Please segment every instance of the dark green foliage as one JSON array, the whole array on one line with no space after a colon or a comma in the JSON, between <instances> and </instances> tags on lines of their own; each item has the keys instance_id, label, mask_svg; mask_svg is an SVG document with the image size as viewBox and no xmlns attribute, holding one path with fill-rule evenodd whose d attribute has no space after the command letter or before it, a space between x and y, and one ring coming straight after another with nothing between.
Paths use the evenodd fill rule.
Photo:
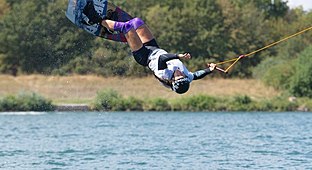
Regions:
<instances>
[{"instance_id":1,"label":"dark green foliage","mask_svg":"<svg viewBox=\"0 0 312 170\"><path fill-rule=\"evenodd\" d=\"M81 74L116 75L120 76L134 75L145 76L149 71L142 68L134 62L129 49L126 45L100 39L96 39L70 23L64 15L68 1L59 0L51 1L29 0L22 3L14 0L6 0L11 5L10 12L6 12L0 21L0 52L1 72L13 74L22 73L41 73L48 74L52 73L65 74L77 73ZM280 32L272 34L271 27L266 24L269 19L265 16L276 16L283 18L288 8L282 1L276 0L272 5L270 0L254 1L247 0L235 1L204 1L200 0L178 1L173 0L161 1L147 0L143 2L135 0L130 2L122 0L113 1L134 16L142 17L152 30L160 45L168 51L174 53L187 51L192 53L194 59L188 63L190 71L204 67L201 63L211 61L221 61L239 54L248 52L262 46L274 37ZM251 75L250 67L256 65L261 59L257 57L252 60L244 60L231 75L237 75L242 77Z\"/></svg>"},{"instance_id":2,"label":"dark green foliage","mask_svg":"<svg viewBox=\"0 0 312 170\"><path fill-rule=\"evenodd\" d=\"M287 2L280 0L242 0L231 0L235 3L241 7L249 3L254 3L257 8L258 9L262 11L266 16L267 17L273 17L278 18L276 17L281 17L285 16L290 7L287 6Z\"/></svg>"},{"instance_id":3,"label":"dark green foliage","mask_svg":"<svg viewBox=\"0 0 312 170\"><path fill-rule=\"evenodd\" d=\"M307 97L312 98L312 59L311 61L312 53L312 45L302 52L298 54L294 54L288 57L287 54L279 56L279 58L283 58L285 60L277 60L272 58L266 60L257 67L256 72L257 77L259 77L268 85L273 87L277 89L290 91L292 95L300 97Z\"/></svg>"},{"instance_id":4,"label":"dark green foliage","mask_svg":"<svg viewBox=\"0 0 312 170\"><path fill-rule=\"evenodd\" d=\"M267 59L260 63L256 69L254 69L254 73L255 77L264 80L265 83L278 89L289 91L294 95L299 96L306 96L312 94L305 90L311 89L311 86L308 85L310 75L309 68L311 52L306 51L304 55L303 51L311 45L312 41L311 36L312 36L312 32L308 31L303 34L289 40L280 44L272 49L276 49L275 53L268 53ZM280 33L276 32L275 35L281 34L279 36L287 37L284 35L290 35L303 29L312 26L307 23L311 23L312 19L312 12L305 14L299 9L295 9L290 12L289 16L287 16L287 21L279 20L273 25L271 26L280 31ZM289 22L293 22L293 24L289 26ZM303 54L307 59L303 59ZM302 59L301 64L298 62Z\"/></svg>"},{"instance_id":5,"label":"dark green foliage","mask_svg":"<svg viewBox=\"0 0 312 170\"><path fill-rule=\"evenodd\" d=\"M301 109L303 111L312 111L312 100L309 98L302 98L298 100L298 102L300 105L299 104L299 109Z\"/></svg>"},{"instance_id":6,"label":"dark green foliage","mask_svg":"<svg viewBox=\"0 0 312 170\"><path fill-rule=\"evenodd\" d=\"M275 66L285 62L286 61L280 60L275 60L277 59L270 57L268 57L262 61L258 66L253 69L253 77L257 79L260 79L265 80L266 76L269 75L269 70Z\"/></svg>"},{"instance_id":7,"label":"dark green foliage","mask_svg":"<svg viewBox=\"0 0 312 170\"><path fill-rule=\"evenodd\" d=\"M144 101L143 101L139 99L137 99L133 97L129 97L129 98L123 100L125 100L124 105L125 103L125 107L127 111L143 111L143 109Z\"/></svg>"},{"instance_id":8,"label":"dark green foliage","mask_svg":"<svg viewBox=\"0 0 312 170\"><path fill-rule=\"evenodd\" d=\"M216 106L217 100L218 99L209 96L201 95L197 95L199 96L194 96L187 98L175 101L173 104L173 110L178 110L195 111L215 111L216 109L215 104Z\"/></svg>"},{"instance_id":9,"label":"dark green foliage","mask_svg":"<svg viewBox=\"0 0 312 170\"><path fill-rule=\"evenodd\" d=\"M253 102L253 103L249 109L251 111L272 111L276 112L289 111L296 111L299 106L298 103L294 102L289 102L286 97L276 97L276 98L268 100L265 100L257 102Z\"/></svg>"},{"instance_id":10,"label":"dark green foliage","mask_svg":"<svg viewBox=\"0 0 312 170\"><path fill-rule=\"evenodd\" d=\"M296 70L295 74L291 77L290 87L290 91L296 96L303 97L307 97L312 98L312 46L311 46L301 53L300 54L295 66Z\"/></svg>"},{"instance_id":11,"label":"dark green foliage","mask_svg":"<svg viewBox=\"0 0 312 170\"><path fill-rule=\"evenodd\" d=\"M252 101L250 97L246 96L236 96L232 99L234 100L230 100L229 105L227 107L228 110L233 111L250 111L254 109L252 106Z\"/></svg>"},{"instance_id":12,"label":"dark green foliage","mask_svg":"<svg viewBox=\"0 0 312 170\"><path fill-rule=\"evenodd\" d=\"M18 0L5 0L6 2L12 5L18 2L21 2Z\"/></svg>"},{"instance_id":13,"label":"dark green foliage","mask_svg":"<svg viewBox=\"0 0 312 170\"><path fill-rule=\"evenodd\" d=\"M143 2L139 0L126 1L122 0L117 0L113 2L134 16L143 18L152 31L160 46L169 52L176 53L191 52L193 59L185 63L192 72L205 67L205 62L215 62L227 60L253 51L309 26L312 19L312 12L305 12L300 9L289 9L286 2L279 0L219 0L215 1L209 0L197 0L179 1L173 0L159 1L147 0ZM105 76L146 76L151 72L137 64L131 56L131 51L127 45L93 37L75 26L64 15L67 5L67 1L61 0L29 0L21 2L16 0L2 0L0 16L0 72L16 75L20 73L25 74L36 73L65 75L70 74L95 74ZM239 62L232 71L230 76L247 77L252 77L252 69L267 57L277 60L294 59L311 41L311 33L307 33L306 36L300 36L276 47L268 49Z\"/></svg>"},{"instance_id":14,"label":"dark green foliage","mask_svg":"<svg viewBox=\"0 0 312 170\"><path fill-rule=\"evenodd\" d=\"M165 6L156 5L148 9L148 13L146 15L147 20L161 46L172 52L182 52L187 51L197 57L220 56L225 54L226 45L225 41L227 41L228 34L226 34L223 25L223 18L221 10L217 3L214 1L188 0L190 1L176 1ZM162 31L167 30L169 31Z\"/></svg>"},{"instance_id":15,"label":"dark green foliage","mask_svg":"<svg viewBox=\"0 0 312 170\"><path fill-rule=\"evenodd\" d=\"M233 98L218 98L204 95L200 95L178 99L171 101L167 99L158 98L146 100L145 101L132 97L125 98L113 90L104 90L99 92L92 107L93 110L104 111L191 111L195 112L210 111L275 111L279 112L284 111L296 111L297 109L308 110L312 110L312 104L310 98L302 98L289 103L287 97L283 96L278 97L268 100L255 101L247 96L236 96ZM54 111L55 106L51 104L51 101L46 99L39 95L34 93L23 93L16 96L11 95L0 99L0 111Z\"/></svg>"},{"instance_id":16,"label":"dark green foliage","mask_svg":"<svg viewBox=\"0 0 312 170\"><path fill-rule=\"evenodd\" d=\"M92 107L93 107L94 110L105 111L109 111L107 110L114 111L133 111L131 110L139 111L143 110L143 101L140 100L132 97L126 99L117 93L116 91L109 89L110 90L105 90L98 92L97 96L94 103Z\"/></svg>"},{"instance_id":17,"label":"dark green foliage","mask_svg":"<svg viewBox=\"0 0 312 170\"><path fill-rule=\"evenodd\" d=\"M145 104L145 108L144 109L148 111L169 111L171 110L171 106L170 105L166 99L156 98L154 99L153 99L149 101Z\"/></svg>"},{"instance_id":18,"label":"dark green foliage","mask_svg":"<svg viewBox=\"0 0 312 170\"><path fill-rule=\"evenodd\" d=\"M299 103L303 103L304 108L311 109L311 101L307 100L300 102L289 102L287 97L283 96L274 98L270 100L266 100L256 101L252 100L249 96L236 96L232 98L219 98L203 95L199 95L177 99L171 101L167 99L158 98L150 99L144 101L137 99L133 97L125 98L113 90L106 90L99 92L94 104L93 107L94 110L117 111L184 111L200 112L207 111L280 111L296 111L299 107Z\"/></svg>"},{"instance_id":19,"label":"dark green foliage","mask_svg":"<svg viewBox=\"0 0 312 170\"><path fill-rule=\"evenodd\" d=\"M8 13L0 21L0 26L1 30L0 35L0 51L3 55L0 59L2 72L16 74L16 72L20 71L24 73L42 73L49 74L52 70L64 65L77 56L89 52L86 50L92 48L92 42L94 38L74 27L64 16L64 9L66 9L67 2L62 0L52 1L31 0L21 3L16 3Z\"/></svg>"},{"instance_id":20,"label":"dark green foliage","mask_svg":"<svg viewBox=\"0 0 312 170\"><path fill-rule=\"evenodd\" d=\"M293 63L292 63L286 62L288 63L282 63L272 67L264 74L262 79L265 83L266 84L275 88L275 89L284 90L288 88L289 88L290 78L294 73L295 71L295 67Z\"/></svg>"},{"instance_id":21,"label":"dark green foliage","mask_svg":"<svg viewBox=\"0 0 312 170\"><path fill-rule=\"evenodd\" d=\"M279 97L277 97L269 101L272 105L272 111L294 111L298 108L298 104L295 102L289 102L287 98Z\"/></svg>"},{"instance_id":22,"label":"dark green foliage","mask_svg":"<svg viewBox=\"0 0 312 170\"><path fill-rule=\"evenodd\" d=\"M34 93L22 93L22 94L15 96L7 96L1 99L0 100L0 111L51 111L55 108L54 107L51 103L51 101L46 99L41 96Z\"/></svg>"},{"instance_id":23,"label":"dark green foliage","mask_svg":"<svg viewBox=\"0 0 312 170\"><path fill-rule=\"evenodd\" d=\"M122 106L122 98L116 91L112 90L106 90L98 92L97 96L95 100L94 106L95 110L116 110L117 108L123 110L126 108L121 108L118 106Z\"/></svg>"}]
</instances>

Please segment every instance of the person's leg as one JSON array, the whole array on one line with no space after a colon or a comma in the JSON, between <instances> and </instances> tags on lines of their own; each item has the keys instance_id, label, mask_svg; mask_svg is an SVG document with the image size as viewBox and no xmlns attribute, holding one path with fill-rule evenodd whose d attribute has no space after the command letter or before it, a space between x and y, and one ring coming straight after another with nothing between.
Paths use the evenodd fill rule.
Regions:
<instances>
[{"instance_id":1,"label":"person's leg","mask_svg":"<svg viewBox=\"0 0 312 170\"><path fill-rule=\"evenodd\" d=\"M128 22L132 22L134 26L134 28L138 34L138 35L142 42L144 46L150 46L159 48L159 47L155 39L147 25L144 22L144 21L139 18L135 18L131 20Z\"/></svg>"},{"instance_id":2,"label":"person's leg","mask_svg":"<svg viewBox=\"0 0 312 170\"><path fill-rule=\"evenodd\" d=\"M143 44L136 31L134 29L132 24L131 26L131 23L122 22L118 22L110 20L103 20L101 23L103 26L111 30L115 31L119 31L125 34L125 36L130 47L132 51L136 51L142 48Z\"/></svg>"},{"instance_id":3,"label":"person's leg","mask_svg":"<svg viewBox=\"0 0 312 170\"><path fill-rule=\"evenodd\" d=\"M90 25L97 23L99 23L110 30L116 30L115 28L115 24L118 23L117 25L119 28L120 26L122 30L117 30L124 33L128 28L126 27L133 27L134 29L137 33L137 35L141 41L142 44L149 42L154 39L154 37L149 29L144 22L144 21L139 18L134 18L129 21L125 22L117 22L110 20L103 20L99 15L96 10L95 10L93 1L87 1L87 4L83 11L83 12L89 19L89 21L88 21Z\"/></svg>"},{"instance_id":4,"label":"person's leg","mask_svg":"<svg viewBox=\"0 0 312 170\"><path fill-rule=\"evenodd\" d=\"M110 30L119 31L125 34L125 36L132 51L134 58L136 61L138 63L143 66L147 66L148 64L148 56L151 52L151 50L147 49L143 44L137 33L134 28L136 28L136 26L128 22L118 22L110 20L103 20L101 24Z\"/></svg>"},{"instance_id":5,"label":"person's leg","mask_svg":"<svg viewBox=\"0 0 312 170\"><path fill-rule=\"evenodd\" d=\"M148 42L154 39L156 38L152 35L152 34L150 30L147 26L148 25L144 25L140 27L136 30L136 31L143 44Z\"/></svg>"},{"instance_id":6,"label":"person's leg","mask_svg":"<svg viewBox=\"0 0 312 170\"><path fill-rule=\"evenodd\" d=\"M127 22L130 22L133 26L137 33L143 44L148 42L154 39L155 39L147 25L146 25L142 19L138 18L135 18Z\"/></svg>"},{"instance_id":7,"label":"person's leg","mask_svg":"<svg viewBox=\"0 0 312 170\"><path fill-rule=\"evenodd\" d=\"M141 65L143 66L147 66L148 64L148 56L151 52L151 50L146 48L143 44L140 37L136 31L137 29L141 30L141 29L144 31L138 31L143 38L142 39L145 43L151 35L152 34L145 31L143 29L144 27L143 28L144 23L141 19L137 18L131 20L126 22L118 22L111 20L103 20L97 13L94 8L94 6L93 1L88 1L88 3L85 8L83 12L88 18L89 19L89 23L92 24L98 23L110 30L117 31L118 31L124 34L131 49L135 60Z\"/></svg>"},{"instance_id":8,"label":"person's leg","mask_svg":"<svg viewBox=\"0 0 312 170\"><path fill-rule=\"evenodd\" d=\"M149 42L154 39L155 39L147 25L144 22L144 21L139 18L135 18L131 20L126 22L127 23L131 24L136 31L140 39L143 44ZM109 22L110 20L104 20L104 23L103 20L101 24L106 27L111 30L114 30L115 23L113 23ZM111 24L108 28L107 25L107 24ZM107 22L105 21L109 21ZM119 23L118 21L117 23ZM120 23L122 23L121 21ZM112 28L114 29L111 29Z\"/></svg>"},{"instance_id":9,"label":"person's leg","mask_svg":"<svg viewBox=\"0 0 312 170\"><path fill-rule=\"evenodd\" d=\"M125 35L125 36L130 47L133 52L136 51L137 51L143 47L143 44L137 33L134 29L132 29L126 34Z\"/></svg>"}]
</instances>

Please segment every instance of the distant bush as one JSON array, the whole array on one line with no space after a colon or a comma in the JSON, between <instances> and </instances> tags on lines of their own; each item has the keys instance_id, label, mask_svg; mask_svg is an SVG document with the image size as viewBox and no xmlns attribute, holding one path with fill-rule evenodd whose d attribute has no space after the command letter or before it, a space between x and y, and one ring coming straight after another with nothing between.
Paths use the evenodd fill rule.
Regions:
<instances>
[{"instance_id":1,"label":"distant bush","mask_svg":"<svg viewBox=\"0 0 312 170\"><path fill-rule=\"evenodd\" d=\"M269 59L266 60L262 63L254 70L255 74L254 73L255 77L261 78L264 82L264 83L277 89L285 90L289 92L293 95L299 97L307 97L312 98L312 59L311 61L312 55L312 46L310 46L300 53L296 55L292 53L292 58L288 57L288 60L281 60L276 61ZM279 56L280 60L283 56ZM255 73L258 72L258 74Z\"/></svg>"},{"instance_id":2,"label":"distant bush","mask_svg":"<svg viewBox=\"0 0 312 170\"><path fill-rule=\"evenodd\" d=\"M264 59L263 60L263 61L253 69L252 73L254 78L259 79L264 79L264 77L271 68L284 62L283 60L276 60L276 59L272 57L268 57Z\"/></svg>"},{"instance_id":3,"label":"distant bush","mask_svg":"<svg viewBox=\"0 0 312 170\"><path fill-rule=\"evenodd\" d=\"M109 89L110 90L106 90L98 92L93 108L96 110L105 110L103 111L110 110L125 110L125 108L121 108L122 104L123 105L121 100L122 98L116 91Z\"/></svg>"},{"instance_id":4,"label":"distant bush","mask_svg":"<svg viewBox=\"0 0 312 170\"><path fill-rule=\"evenodd\" d=\"M253 104L253 102L250 97L246 96L235 96L233 99L228 102L228 104L227 109L231 111L250 111L254 109L252 108L254 108L252 104Z\"/></svg>"},{"instance_id":5,"label":"distant bush","mask_svg":"<svg viewBox=\"0 0 312 170\"><path fill-rule=\"evenodd\" d=\"M160 98L148 99L144 101L133 97L125 98L113 90L106 90L99 92L93 105L93 110L106 111L190 111L194 112L211 111L296 111L299 107L299 103L302 103L307 109L312 108L312 101L308 99L301 101L289 102L286 96L277 97L269 100L254 101L250 97L245 95L241 95L235 96L231 98L219 98L203 95L199 95L177 99L171 100Z\"/></svg>"},{"instance_id":6,"label":"distant bush","mask_svg":"<svg viewBox=\"0 0 312 170\"><path fill-rule=\"evenodd\" d=\"M295 102L289 102L287 98L279 97L277 97L269 101L271 102L273 107L272 111L293 111L297 110L298 106L299 105Z\"/></svg>"},{"instance_id":7,"label":"distant bush","mask_svg":"<svg viewBox=\"0 0 312 170\"><path fill-rule=\"evenodd\" d=\"M264 75L262 79L266 85L268 85L280 90L285 90L289 89L290 79L293 74L294 74L295 70L294 71L295 65L292 63L294 62L284 62L286 63L281 63L269 69Z\"/></svg>"},{"instance_id":8,"label":"distant bush","mask_svg":"<svg viewBox=\"0 0 312 170\"><path fill-rule=\"evenodd\" d=\"M0 100L0 111L50 111L54 110L54 106L53 106L51 101L46 99L39 95L34 93L22 93L16 96L10 95L5 97Z\"/></svg>"},{"instance_id":9,"label":"distant bush","mask_svg":"<svg viewBox=\"0 0 312 170\"><path fill-rule=\"evenodd\" d=\"M285 111L296 111L298 107L299 107L298 102L289 102L286 96L276 97L272 99L268 100L264 100L256 101L252 100L250 97L246 96L236 96L232 99L224 101L225 109L223 110L230 111L278 111L276 112Z\"/></svg>"},{"instance_id":10,"label":"distant bush","mask_svg":"<svg viewBox=\"0 0 312 170\"><path fill-rule=\"evenodd\" d=\"M173 102L172 106L173 110L194 111L216 111L216 107L215 106L217 102L217 99L209 96L201 95L197 95L199 96L194 96L187 98L177 100Z\"/></svg>"},{"instance_id":11,"label":"distant bush","mask_svg":"<svg viewBox=\"0 0 312 170\"><path fill-rule=\"evenodd\" d=\"M105 90L98 92L96 99L92 106L93 110L104 111L142 111L143 109L143 101L135 98L134 97L124 98L114 90L110 89L109 90Z\"/></svg>"},{"instance_id":12,"label":"distant bush","mask_svg":"<svg viewBox=\"0 0 312 170\"><path fill-rule=\"evenodd\" d=\"M131 111L143 111L144 109L143 110L144 101L143 101L139 99L133 98L135 97L130 97L126 99L122 99L125 101L123 102L125 105L126 110Z\"/></svg>"},{"instance_id":13,"label":"distant bush","mask_svg":"<svg viewBox=\"0 0 312 170\"><path fill-rule=\"evenodd\" d=\"M295 96L302 97L307 97L312 98L312 46L311 46L305 50L301 53L300 54L295 67L296 69L296 71L291 78L290 86L290 90Z\"/></svg>"},{"instance_id":14,"label":"distant bush","mask_svg":"<svg viewBox=\"0 0 312 170\"><path fill-rule=\"evenodd\" d=\"M249 111L274 111L274 106L272 102L268 100L262 100L264 101L254 102L252 106L254 108L250 108L253 109Z\"/></svg>"},{"instance_id":15,"label":"distant bush","mask_svg":"<svg viewBox=\"0 0 312 170\"><path fill-rule=\"evenodd\" d=\"M308 98L302 98L298 100L299 105L300 103L299 110L306 111L312 111L312 100Z\"/></svg>"},{"instance_id":16,"label":"distant bush","mask_svg":"<svg viewBox=\"0 0 312 170\"><path fill-rule=\"evenodd\" d=\"M169 103L166 99L159 98L155 98L155 99L150 100L147 102L146 103L144 109L148 111L170 111L171 109L171 107Z\"/></svg>"}]
</instances>

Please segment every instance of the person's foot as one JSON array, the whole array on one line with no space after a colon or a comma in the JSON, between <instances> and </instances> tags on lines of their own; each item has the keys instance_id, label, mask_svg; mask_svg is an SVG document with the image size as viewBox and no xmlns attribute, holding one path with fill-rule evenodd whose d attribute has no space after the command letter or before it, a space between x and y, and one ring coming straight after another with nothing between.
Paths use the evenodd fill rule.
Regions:
<instances>
[{"instance_id":1,"label":"person's foot","mask_svg":"<svg viewBox=\"0 0 312 170\"><path fill-rule=\"evenodd\" d=\"M101 23L102 19L103 20L97 12L94 7L94 5L93 1L87 1L87 3L84 9L83 8L83 12L87 17L89 19L88 24L91 25Z\"/></svg>"}]
</instances>

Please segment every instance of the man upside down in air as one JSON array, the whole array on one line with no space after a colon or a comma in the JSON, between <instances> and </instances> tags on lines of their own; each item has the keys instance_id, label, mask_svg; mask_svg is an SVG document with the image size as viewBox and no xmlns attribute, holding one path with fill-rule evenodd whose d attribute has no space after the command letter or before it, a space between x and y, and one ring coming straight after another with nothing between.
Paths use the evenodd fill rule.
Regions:
<instances>
[{"instance_id":1,"label":"man upside down in air","mask_svg":"<svg viewBox=\"0 0 312 170\"><path fill-rule=\"evenodd\" d=\"M203 78L210 73L215 70L216 64L212 63L208 64L208 68L194 72L195 73L190 72L186 67L179 59L190 59L191 57L190 53L178 54L171 54L160 48L150 30L144 22L144 21L139 18L134 18L126 22L119 22L107 19L103 19L96 11L94 7L93 1L88 1L83 13L87 16L89 20L89 24L100 24L108 29L112 31L116 31L120 32L124 34L131 49L133 55L136 62L143 66L148 68L153 71L155 77L166 87L171 89L177 93L180 94L187 92L190 86L190 82Z\"/></svg>"}]
</instances>

